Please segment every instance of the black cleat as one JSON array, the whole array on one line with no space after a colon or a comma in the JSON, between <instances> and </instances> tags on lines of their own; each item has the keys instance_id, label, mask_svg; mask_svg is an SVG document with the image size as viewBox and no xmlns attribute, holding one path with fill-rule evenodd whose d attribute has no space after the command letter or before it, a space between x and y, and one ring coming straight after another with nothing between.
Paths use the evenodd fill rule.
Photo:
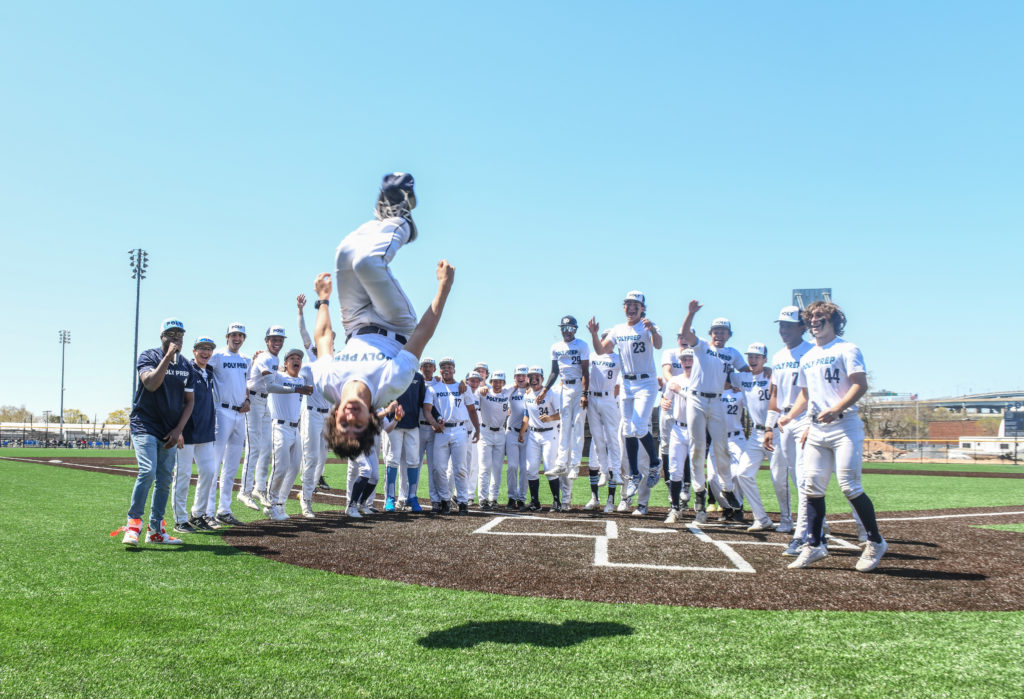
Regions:
<instances>
[{"instance_id":1,"label":"black cleat","mask_svg":"<svg viewBox=\"0 0 1024 699\"><path fill-rule=\"evenodd\" d=\"M322 490L332 490L328 484L322 475L318 482L317 487Z\"/></svg>"},{"instance_id":2,"label":"black cleat","mask_svg":"<svg viewBox=\"0 0 1024 699\"><path fill-rule=\"evenodd\" d=\"M441 514L451 514L451 502L447 500L440 502L441 508Z\"/></svg>"},{"instance_id":3,"label":"black cleat","mask_svg":"<svg viewBox=\"0 0 1024 699\"><path fill-rule=\"evenodd\" d=\"M437 513L441 512L441 503L436 501L432 501L431 504L431 512Z\"/></svg>"},{"instance_id":4,"label":"black cleat","mask_svg":"<svg viewBox=\"0 0 1024 699\"><path fill-rule=\"evenodd\" d=\"M459 515L468 515L469 511L468 510L468 505L465 503L459 503L457 513Z\"/></svg>"},{"instance_id":5,"label":"black cleat","mask_svg":"<svg viewBox=\"0 0 1024 699\"><path fill-rule=\"evenodd\" d=\"M203 515L189 518L189 524L197 531L211 531L214 529L207 522L206 518Z\"/></svg>"},{"instance_id":6,"label":"black cleat","mask_svg":"<svg viewBox=\"0 0 1024 699\"><path fill-rule=\"evenodd\" d=\"M526 506L526 510L531 511L541 511L541 506L538 500L531 500L531 502Z\"/></svg>"},{"instance_id":7,"label":"black cleat","mask_svg":"<svg viewBox=\"0 0 1024 699\"><path fill-rule=\"evenodd\" d=\"M505 508L510 510L515 509L518 505L518 501L517 501L513 499L509 499Z\"/></svg>"},{"instance_id":8,"label":"black cleat","mask_svg":"<svg viewBox=\"0 0 1024 699\"><path fill-rule=\"evenodd\" d=\"M196 533L198 530L187 521L184 522L176 523L173 528L174 531L178 533Z\"/></svg>"},{"instance_id":9,"label":"black cleat","mask_svg":"<svg viewBox=\"0 0 1024 699\"><path fill-rule=\"evenodd\" d=\"M227 513L223 514L218 514L216 517L216 521L222 524L236 526L245 524L243 522L234 517L233 513Z\"/></svg>"}]
</instances>

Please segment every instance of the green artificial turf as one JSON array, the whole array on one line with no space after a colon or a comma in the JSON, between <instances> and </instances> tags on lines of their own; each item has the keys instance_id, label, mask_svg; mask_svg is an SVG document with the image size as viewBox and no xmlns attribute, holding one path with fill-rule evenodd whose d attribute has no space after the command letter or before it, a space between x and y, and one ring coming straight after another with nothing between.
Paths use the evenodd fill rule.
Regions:
<instances>
[{"instance_id":1,"label":"green artificial turf","mask_svg":"<svg viewBox=\"0 0 1024 699\"><path fill-rule=\"evenodd\" d=\"M1024 522L1020 523L1003 524L981 525L972 525L980 528L1024 533Z\"/></svg>"},{"instance_id":2,"label":"green artificial turf","mask_svg":"<svg viewBox=\"0 0 1024 699\"><path fill-rule=\"evenodd\" d=\"M185 535L185 547L125 549L106 533L123 523L132 480L121 476L0 460L0 694L7 696L274 696L770 696L1009 696L1024 686L1024 613L875 613L773 612L571 602L455 591L343 576L275 562L233 550L215 533ZM920 489L955 486L960 506L990 505L989 480L879 476L874 484L882 501L887 479L912 481ZM931 489L921 500L940 503L947 494Z\"/></svg>"}]
</instances>

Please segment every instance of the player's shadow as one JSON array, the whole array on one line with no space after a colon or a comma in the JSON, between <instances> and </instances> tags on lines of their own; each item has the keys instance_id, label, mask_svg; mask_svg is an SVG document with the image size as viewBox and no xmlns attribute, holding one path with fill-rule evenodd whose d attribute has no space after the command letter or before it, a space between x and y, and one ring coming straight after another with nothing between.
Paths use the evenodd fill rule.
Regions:
<instances>
[{"instance_id":1,"label":"player's shadow","mask_svg":"<svg viewBox=\"0 0 1024 699\"><path fill-rule=\"evenodd\" d=\"M939 580L962 581L980 581L987 580L989 576L979 573L972 573L952 571L914 569L914 568L880 568L876 569L875 574L896 578L901 578L913 580Z\"/></svg>"},{"instance_id":2,"label":"player's shadow","mask_svg":"<svg viewBox=\"0 0 1024 699\"><path fill-rule=\"evenodd\" d=\"M611 636L627 636L633 634L633 627L613 622L591 622L568 620L558 624L517 620L502 620L486 622L473 622L431 632L416 642L425 648L444 649L470 648L482 643L519 644L558 648L576 645L591 638Z\"/></svg>"}]
</instances>

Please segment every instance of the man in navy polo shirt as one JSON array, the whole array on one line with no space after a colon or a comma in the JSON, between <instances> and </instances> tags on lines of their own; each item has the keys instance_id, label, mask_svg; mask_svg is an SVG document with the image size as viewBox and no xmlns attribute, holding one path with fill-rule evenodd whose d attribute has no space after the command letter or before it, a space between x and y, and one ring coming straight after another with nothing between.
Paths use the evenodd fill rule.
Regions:
<instances>
[{"instance_id":1,"label":"man in navy polo shirt","mask_svg":"<svg viewBox=\"0 0 1024 699\"><path fill-rule=\"evenodd\" d=\"M130 424L139 470L133 489L126 526L117 531L125 531L123 543L131 548L138 545L146 502L151 487L155 481L146 543L181 544L181 540L170 537L166 532L163 519L172 483L177 445L193 408L194 373L188 361L180 356L185 329L180 319L168 318L161 325L161 346L142 352L136 361L140 382L133 403Z\"/></svg>"}]
</instances>

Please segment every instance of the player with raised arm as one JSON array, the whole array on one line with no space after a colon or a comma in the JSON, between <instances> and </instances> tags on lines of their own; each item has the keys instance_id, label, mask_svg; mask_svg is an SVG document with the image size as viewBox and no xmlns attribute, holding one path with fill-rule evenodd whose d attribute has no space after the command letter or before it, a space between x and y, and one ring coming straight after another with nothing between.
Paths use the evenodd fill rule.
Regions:
<instances>
[{"instance_id":1,"label":"player with raised arm","mask_svg":"<svg viewBox=\"0 0 1024 699\"><path fill-rule=\"evenodd\" d=\"M721 505L740 510L741 505L732 490L732 483L725 411L721 396L730 375L735 371L750 371L739 351L725 345L732 334L731 325L726 318L717 318L712 322L709 333L711 341L697 337L691 328L693 319L702 306L697 300L691 300L681 331L684 341L694 349L694 362L690 383L690 395L687 400L687 421L690 434L690 455L691 469L704 462L707 445L707 435L711 438L716 475L707 479L715 482L722 492ZM694 484L695 509L698 514L706 512L706 490Z\"/></svg>"},{"instance_id":2,"label":"player with raised arm","mask_svg":"<svg viewBox=\"0 0 1024 699\"><path fill-rule=\"evenodd\" d=\"M333 340L328 302L333 291L329 273L317 276L315 287L320 301L314 335L319 358L311 366L315 386L333 405L326 422L327 444L339 458L369 453L380 430L380 422L373 409L386 405L403 393L411 382L424 347L434 334L453 283L455 270L445 259L437 263L436 272L438 288L430 307L425 311L404 346L394 337L377 333L360 334L350 339L342 353L334 357L331 351Z\"/></svg>"},{"instance_id":3,"label":"player with raised arm","mask_svg":"<svg viewBox=\"0 0 1024 699\"><path fill-rule=\"evenodd\" d=\"M278 356L287 335L284 327L275 325L268 328L265 335L266 352L257 352L253 358L247 380L252 410L247 414L249 447L251 453L247 455L242 487L244 494L252 493L265 509L271 508L273 503L268 491L269 486L271 457L273 452L272 431L273 420L268 399L268 394L281 394L298 393L306 396L312 393L311 387L284 380Z\"/></svg>"},{"instance_id":4,"label":"player with raised arm","mask_svg":"<svg viewBox=\"0 0 1024 699\"><path fill-rule=\"evenodd\" d=\"M809 540L790 568L803 568L827 556L828 552L823 540L826 488L834 472L841 490L856 511L866 530L868 539L865 549L855 567L860 572L869 572L877 567L889 547L878 531L873 503L862 488L861 479L864 430L856 403L867 391L866 368L860 348L841 337L845 329L846 317L838 306L830 302L818 301L807 306L802 316L816 342L801 360L797 384L801 390L789 412L779 419L781 428L808 410L811 424L804 438L806 451L801 489L807 496Z\"/></svg>"},{"instance_id":5,"label":"player with raised arm","mask_svg":"<svg viewBox=\"0 0 1024 699\"><path fill-rule=\"evenodd\" d=\"M622 404L622 421L630 478L624 498L629 498L636 493L643 478L638 469L637 461L639 446L643 445L650 463L647 485L652 488L657 482L660 464L656 445L650 430L651 415L658 396L658 384L653 351L662 348L662 337L659 329L646 315L645 295L635 290L627 293L622 306L627 321L614 326L603 340L598 336L599 324L593 316L588 323L595 352L600 355L607 354L617 348L622 364L623 393Z\"/></svg>"}]
</instances>

